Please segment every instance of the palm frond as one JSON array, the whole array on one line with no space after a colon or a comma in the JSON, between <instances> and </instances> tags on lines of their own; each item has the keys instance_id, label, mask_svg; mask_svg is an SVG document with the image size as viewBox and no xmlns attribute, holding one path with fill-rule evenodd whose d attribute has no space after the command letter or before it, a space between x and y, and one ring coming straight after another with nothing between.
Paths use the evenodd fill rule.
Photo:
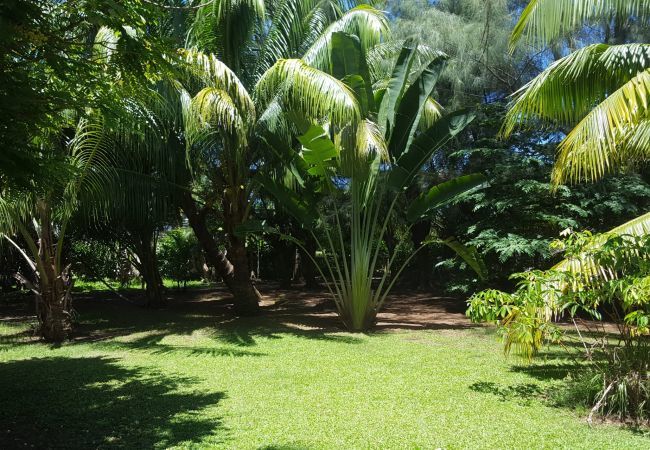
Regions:
<instances>
[{"instance_id":1,"label":"palm frond","mask_svg":"<svg viewBox=\"0 0 650 450\"><path fill-rule=\"evenodd\" d=\"M93 47L93 51L95 59L103 63L108 63L113 55L117 50L120 35L114 30L102 25L95 36L95 41Z\"/></svg>"},{"instance_id":2,"label":"palm frond","mask_svg":"<svg viewBox=\"0 0 650 450\"><path fill-rule=\"evenodd\" d=\"M565 259L553 266L552 270L561 271L566 271L575 274L582 274L584 281L588 283L592 280L607 279L613 276L610 271L603 267L598 267L588 255L578 255ZM625 236L633 236L638 237L650 234L650 211L617 227L599 236L597 240L590 246L588 250L592 250L604 244L610 236L614 235Z\"/></svg>"},{"instance_id":3,"label":"palm frond","mask_svg":"<svg viewBox=\"0 0 650 450\"><path fill-rule=\"evenodd\" d=\"M429 96L424 105L418 126L419 131L424 131L429 128L438 120L443 116L445 110L436 100Z\"/></svg>"},{"instance_id":4,"label":"palm frond","mask_svg":"<svg viewBox=\"0 0 650 450\"><path fill-rule=\"evenodd\" d=\"M650 20L650 0L531 0L523 11L511 35L510 46L512 52L521 39L528 43L537 46L543 46L587 23L593 23L608 20L614 16L628 18L646 25Z\"/></svg>"},{"instance_id":5,"label":"palm frond","mask_svg":"<svg viewBox=\"0 0 650 450\"><path fill-rule=\"evenodd\" d=\"M647 119L650 105L650 69L639 73L593 109L566 137L560 144L552 179L555 186L567 180L574 181L590 181L600 179L607 173L626 165L648 160L650 149L642 145L648 142L648 126L637 129L642 120ZM633 138L629 146L624 145L629 138Z\"/></svg>"},{"instance_id":6,"label":"palm frond","mask_svg":"<svg viewBox=\"0 0 650 450\"><path fill-rule=\"evenodd\" d=\"M236 75L226 64L222 62L213 54L207 54L195 49L182 49L180 51L193 74L201 79L203 84L227 92L229 97L235 102L239 110L246 116L255 117L255 106L248 92L241 81Z\"/></svg>"},{"instance_id":7,"label":"palm frond","mask_svg":"<svg viewBox=\"0 0 650 450\"><path fill-rule=\"evenodd\" d=\"M95 118L94 120L81 120L78 125L75 136L70 145L71 162L77 173L67 188L67 193L73 201L79 194L79 190L83 189L90 193L89 197L101 193L107 181L113 174L114 161L112 156L114 143L109 137L101 120Z\"/></svg>"},{"instance_id":8,"label":"palm frond","mask_svg":"<svg viewBox=\"0 0 650 450\"><path fill-rule=\"evenodd\" d=\"M273 13L269 21L269 27L260 50L256 70L258 76L262 74L272 66L277 59L296 57L302 55L301 51L307 42L310 47L313 42L323 31L332 18L339 18L334 15L339 11L330 0L280 0L273 9Z\"/></svg>"},{"instance_id":9,"label":"palm frond","mask_svg":"<svg viewBox=\"0 0 650 450\"><path fill-rule=\"evenodd\" d=\"M354 94L345 84L324 72L309 66L304 61L297 59L278 60L261 78L255 87L256 96L263 105L267 105L278 95L286 104L309 117L318 119L327 116L333 123L342 125L359 123L360 117L359 106Z\"/></svg>"},{"instance_id":10,"label":"palm frond","mask_svg":"<svg viewBox=\"0 0 650 450\"><path fill-rule=\"evenodd\" d=\"M367 51L387 38L390 33L389 25L384 13L368 5L360 5L348 11L339 19L329 26L305 53L302 59L309 65L322 69L326 68L329 62L329 49L332 36L334 32L346 32L357 36L360 40L363 50Z\"/></svg>"},{"instance_id":11,"label":"palm frond","mask_svg":"<svg viewBox=\"0 0 650 450\"><path fill-rule=\"evenodd\" d=\"M186 47L199 49L217 54L220 59L228 64L234 70L238 72L245 47L253 37L253 30L265 20L265 0L215 0L208 6L198 9L188 33L186 41Z\"/></svg>"},{"instance_id":12,"label":"palm frond","mask_svg":"<svg viewBox=\"0 0 650 450\"><path fill-rule=\"evenodd\" d=\"M641 72L650 67L650 45L636 44L613 46L602 44L595 44L579 50L564 58L558 60L514 94L514 100L504 123L503 133L508 136L516 126L524 124L533 124L538 120L546 121L565 126L572 126L586 115L593 107Z\"/></svg>"},{"instance_id":13,"label":"palm frond","mask_svg":"<svg viewBox=\"0 0 650 450\"><path fill-rule=\"evenodd\" d=\"M187 124L188 144L216 135L221 135L225 132L228 138L237 138L239 145L245 145L247 140L247 126L234 102L226 91L212 87L208 87L201 90L190 102L189 107L186 111L188 115L186 123Z\"/></svg>"}]
</instances>

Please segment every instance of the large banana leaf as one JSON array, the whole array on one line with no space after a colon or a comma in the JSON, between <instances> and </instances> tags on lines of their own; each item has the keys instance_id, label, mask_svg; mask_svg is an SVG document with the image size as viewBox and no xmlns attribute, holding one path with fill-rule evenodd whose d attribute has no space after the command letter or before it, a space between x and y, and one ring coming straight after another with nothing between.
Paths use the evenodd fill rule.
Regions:
<instances>
[{"instance_id":1,"label":"large banana leaf","mask_svg":"<svg viewBox=\"0 0 650 450\"><path fill-rule=\"evenodd\" d=\"M408 186L422 166L431 156L434 152L459 133L470 123L474 120L475 114L467 110L461 110L449 114L442 118L426 131L421 134L414 139L411 144L398 159L392 169L387 181L389 188L397 190L401 190Z\"/></svg>"},{"instance_id":2,"label":"large banana leaf","mask_svg":"<svg viewBox=\"0 0 650 450\"><path fill-rule=\"evenodd\" d=\"M357 94L363 117L369 111L374 109L374 99L369 71L366 61L366 57L358 37L341 32L337 32L332 34L330 54L330 62L329 73L335 77L347 83ZM355 80L360 80L360 82L353 84L347 81L351 78Z\"/></svg>"},{"instance_id":3,"label":"large banana leaf","mask_svg":"<svg viewBox=\"0 0 650 450\"><path fill-rule=\"evenodd\" d=\"M412 140L419 123L424 108L430 96L445 65L446 56L439 56L431 62L407 90L401 99L395 118L395 126L391 133L388 149L391 157L395 159L399 158L404 150L407 149Z\"/></svg>"},{"instance_id":4,"label":"large banana leaf","mask_svg":"<svg viewBox=\"0 0 650 450\"><path fill-rule=\"evenodd\" d=\"M414 222L430 214L437 208L446 204L453 200L465 192L483 185L486 183L486 177L482 174L476 173L455 178L432 187L428 192L420 194L411 204L407 210L406 217L409 222Z\"/></svg>"},{"instance_id":5,"label":"large banana leaf","mask_svg":"<svg viewBox=\"0 0 650 450\"><path fill-rule=\"evenodd\" d=\"M481 280L487 279L488 273L487 267L476 247L466 245L457 240L454 236L441 241L450 248L468 264L475 272Z\"/></svg>"},{"instance_id":6,"label":"large banana leaf","mask_svg":"<svg viewBox=\"0 0 650 450\"><path fill-rule=\"evenodd\" d=\"M415 54L414 48L410 42L406 42L398 57L394 67L385 92L382 97L382 101L378 113L378 122L388 140L395 121L395 114L400 101L406 89Z\"/></svg>"}]
</instances>

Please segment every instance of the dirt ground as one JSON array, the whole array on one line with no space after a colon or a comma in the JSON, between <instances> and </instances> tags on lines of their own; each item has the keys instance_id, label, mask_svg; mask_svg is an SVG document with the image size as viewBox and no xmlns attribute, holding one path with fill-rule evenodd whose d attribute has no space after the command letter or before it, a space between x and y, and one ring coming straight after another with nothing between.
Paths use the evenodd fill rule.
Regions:
<instances>
[{"instance_id":1,"label":"dirt ground","mask_svg":"<svg viewBox=\"0 0 650 450\"><path fill-rule=\"evenodd\" d=\"M466 305L464 300L417 292L397 291L388 298L378 318L375 331L431 329L461 329L475 326L465 316ZM274 284L259 284L258 288L262 296L262 311L260 318L269 325L275 323L279 326L302 330L323 330L331 331L344 330L336 314L333 302L326 291L308 291L299 286L291 289L278 289ZM172 314L177 313L198 317L210 317L216 325L223 324L234 325L237 320L232 311L231 296L224 287L211 287L167 291L168 305L165 310ZM141 291L133 290L117 294L107 291L88 294L80 293L74 294L73 305L82 318L92 312L101 317L103 311L112 312L111 317L122 312L127 316L130 308L144 309ZM6 303L0 300L0 322L23 321L34 321L24 302ZM95 330L80 326L76 330L73 340L90 340L107 338L101 330Z\"/></svg>"}]
</instances>

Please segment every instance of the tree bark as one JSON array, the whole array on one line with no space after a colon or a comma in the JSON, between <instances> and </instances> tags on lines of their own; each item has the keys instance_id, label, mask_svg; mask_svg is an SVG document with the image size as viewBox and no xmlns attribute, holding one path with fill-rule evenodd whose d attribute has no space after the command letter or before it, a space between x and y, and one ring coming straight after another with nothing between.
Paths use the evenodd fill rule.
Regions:
<instances>
[{"instance_id":1,"label":"tree bark","mask_svg":"<svg viewBox=\"0 0 650 450\"><path fill-rule=\"evenodd\" d=\"M52 230L50 208L46 201L39 201L37 207L39 222L38 256L42 270L34 272L38 283L31 288L36 295L36 312L39 323L39 331L43 339L48 342L59 343L67 339L72 329L70 295L72 281L69 272L69 267L59 270L57 266L54 235ZM29 287L28 281L24 277L21 281Z\"/></svg>"},{"instance_id":2,"label":"tree bark","mask_svg":"<svg viewBox=\"0 0 650 450\"><path fill-rule=\"evenodd\" d=\"M158 265L155 246L153 230L146 230L138 233L134 238L136 255L139 261L139 271L145 286L145 294L147 306L156 308L166 306L166 300L164 294L164 288Z\"/></svg>"},{"instance_id":3,"label":"tree bark","mask_svg":"<svg viewBox=\"0 0 650 450\"><path fill-rule=\"evenodd\" d=\"M217 242L209 231L206 223L207 209L198 209L189 192L185 192L182 197L182 208L204 252L205 259L209 265L213 267L224 282L234 297L235 311L241 315L254 315L260 312L259 306L260 294L254 286L250 277L246 248L237 239L231 240L227 258L225 253L219 249Z\"/></svg>"}]
</instances>

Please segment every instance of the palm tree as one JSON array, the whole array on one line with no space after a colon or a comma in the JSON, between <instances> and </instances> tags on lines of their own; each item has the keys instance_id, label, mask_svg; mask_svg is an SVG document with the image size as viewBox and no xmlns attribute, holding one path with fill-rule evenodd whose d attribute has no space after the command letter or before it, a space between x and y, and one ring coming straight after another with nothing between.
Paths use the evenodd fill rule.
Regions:
<instances>
[{"instance_id":1,"label":"palm tree","mask_svg":"<svg viewBox=\"0 0 650 450\"><path fill-rule=\"evenodd\" d=\"M284 70L273 72L288 89L291 100L282 106L307 117L333 116L334 120L347 121L359 115L358 106L348 87L322 70L327 62L327 50L336 31L346 30L356 34L367 49L387 36L388 24L382 13L367 5L347 9L353 2L334 0L239 1L233 2L216 0L196 11L187 36L187 49L182 52L191 74L179 88L184 118L182 133L193 165L203 170L198 173L210 186L209 195L200 208L196 197L187 193L183 196L182 207L206 254L206 258L218 271L234 295L236 308L240 314L256 314L259 309L259 294L252 284L245 238L236 232L249 220L254 189L253 176L258 171L262 148L259 131L272 128L286 110L280 109L278 101L269 101L265 74L279 59ZM206 217L217 210L221 211L227 242L226 253L221 251L206 225Z\"/></svg>"},{"instance_id":2,"label":"palm tree","mask_svg":"<svg viewBox=\"0 0 650 450\"><path fill-rule=\"evenodd\" d=\"M245 237L236 232L249 220L255 186L252 179L260 167L261 150L259 132L271 128L283 113L277 101L261 103L266 94L257 82L277 58L303 56L289 61L290 70L282 75L282 81L292 87L295 101L284 107L307 117L332 116L344 122L359 114L352 95L340 81L318 69L323 64L332 35L339 30L354 31L368 47L377 43L387 34L388 26L382 13L366 5L346 10L352 1L221 1L199 2L195 7L177 6L190 17L184 48L165 56L174 73L164 73L151 83L145 83L143 89L150 98L140 93L130 99L131 91L120 95L138 120L123 120L104 129L105 137L116 153L143 151L154 155L162 166L155 172L165 175L157 181L177 188L178 201L205 253L207 262L215 268L234 296L236 312L243 315L256 314L259 309L259 295L251 280ZM220 213L226 238L226 251L222 250L208 226L208 216ZM162 27L148 31L178 39L184 32L181 27ZM106 48L109 53L120 43L120 33L105 29ZM187 165L176 166L171 172L163 167L171 160L187 160ZM114 168L117 173L133 169L122 164ZM122 89L118 80L116 92Z\"/></svg>"},{"instance_id":3,"label":"palm tree","mask_svg":"<svg viewBox=\"0 0 650 450\"><path fill-rule=\"evenodd\" d=\"M611 172L645 163L650 159L650 43L622 43L620 38L618 45L596 44L584 47L555 62L516 93L504 126L504 134L511 134L517 126L533 124L542 121L571 129L560 144L552 178L555 185L567 182L594 181ZM646 25L650 22L650 0L532 0L526 7L512 33L511 49L522 40L534 45L551 44L587 23L613 23L620 29L630 22ZM618 232L629 233L650 232L650 212L618 228Z\"/></svg>"},{"instance_id":4,"label":"palm tree","mask_svg":"<svg viewBox=\"0 0 650 450\"><path fill-rule=\"evenodd\" d=\"M71 304L70 295L73 283L69 265L64 258L64 245L67 225L79 202L79 198L84 191L90 195L98 187L98 181L92 170L96 163L104 157L106 148L102 146L78 145L81 140L74 139L70 141L70 131L65 129L40 138L42 153L40 164L57 166L58 172L55 178L50 177L31 182L29 186L7 185L0 192L0 235L15 247L30 269L30 273L15 275L16 279L35 294L36 315L39 323L38 333L47 341L62 342L72 329ZM91 143L92 139L82 139L86 143ZM85 135L81 130L76 136Z\"/></svg>"},{"instance_id":5,"label":"palm tree","mask_svg":"<svg viewBox=\"0 0 650 450\"><path fill-rule=\"evenodd\" d=\"M71 329L71 307L70 294L73 283L69 265L65 260L65 248L66 230L71 218L81 204L102 197L110 170L110 163L113 147L107 138L108 124L118 121L125 122L124 115L133 122L146 123L150 115L144 114L138 122L133 117L135 103L129 103L123 99L147 99L152 91L142 89L142 66L152 66L161 61L157 46L146 39L132 38L128 45L118 45L109 38L115 34L103 27L93 32L83 26L83 21L73 21L79 29L68 23L72 31L66 37L70 46L56 50L70 60L68 70L78 64L86 68L92 66L92 72L69 73L60 79L49 79L64 96L66 91L75 97L75 90L88 90L83 99L52 109L46 125L38 124L31 129L29 147L38 150L26 160L37 166L36 172L13 183L10 177L0 187L0 235L14 246L30 268L30 273L16 275L17 279L35 294L39 332L47 341L60 342L67 337ZM124 27L125 31L136 36L143 31L143 26L136 28ZM58 18L55 8L48 12ZM110 86L120 86L120 89L106 89ZM117 20L122 24L126 17ZM48 70L37 66L39 70Z\"/></svg>"}]
</instances>

